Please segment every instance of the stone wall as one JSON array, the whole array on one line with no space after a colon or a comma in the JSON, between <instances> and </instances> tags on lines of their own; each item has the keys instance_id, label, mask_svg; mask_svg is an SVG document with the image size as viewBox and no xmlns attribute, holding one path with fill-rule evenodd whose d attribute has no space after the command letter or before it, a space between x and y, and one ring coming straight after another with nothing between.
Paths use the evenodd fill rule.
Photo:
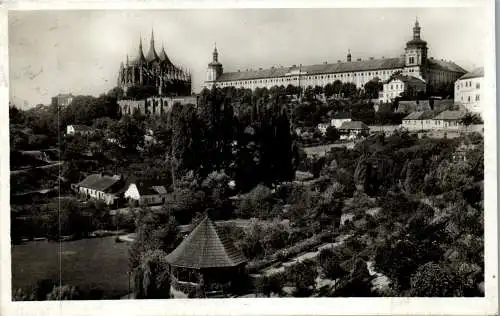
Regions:
<instances>
[{"instance_id":1,"label":"stone wall","mask_svg":"<svg viewBox=\"0 0 500 316\"><path fill-rule=\"evenodd\" d=\"M141 114L148 116L152 115L159 116L170 113L172 108L175 103L180 103L181 105L190 104L197 105L197 96L159 97L151 97L144 100L122 100L118 101L122 115L132 115L137 108Z\"/></svg>"}]
</instances>

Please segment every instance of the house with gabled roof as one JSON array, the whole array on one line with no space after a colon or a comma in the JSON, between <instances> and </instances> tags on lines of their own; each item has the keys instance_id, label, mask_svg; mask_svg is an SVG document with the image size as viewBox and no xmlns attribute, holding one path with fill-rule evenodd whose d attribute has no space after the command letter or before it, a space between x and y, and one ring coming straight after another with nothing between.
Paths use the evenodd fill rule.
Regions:
<instances>
[{"instance_id":1,"label":"house with gabled roof","mask_svg":"<svg viewBox=\"0 0 500 316\"><path fill-rule=\"evenodd\" d=\"M94 129L88 126L84 125L67 125L66 135L90 135L94 133L95 131Z\"/></svg>"},{"instance_id":2,"label":"house with gabled roof","mask_svg":"<svg viewBox=\"0 0 500 316\"><path fill-rule=\"evenodd\" d=\"M361 136L365 134L368 135L370 129L367 125L360 121L349 121L342 123L342 124L339 129L341 135L340 139L353 139L357 137Z\"/></svg>"},{"instance_id":3,"label":"house with gabled roof","mask_svg":"<svg viewBox=\"0 0 500 316\"><path fill-rule=\"evenodd\" d=\"M104 201L107 205L115 205L118 201L123 190L123 185L124 185L122 177L119 175L115 175L111 176L100 174L92 174L88 176L82 181L73 186L76 191L80 194L89 198L100 200Z\"/></svg>"},{"instance_id":4,"label":"house with gabled roof","mask_svg":"<svg viewBox=\"0 0 500 316\"><path fill-rule=\"evenodd\" d=\"M158 181L140 180L140 179L132 182L128 185L127 189L124 193L124 198L137 205L143 206L148 205L153 205L164 204L167 193L166 184L162 181Z\"/></svg>"},{"instance_id":5,"label":"house with gabled roof","mask_svg":"<svg viewBox=\"0 0 500 316\"><path fill-rule=\"evenodd\" d=\"M426 90L426 82L421 78L409 75L396 74L390 78L384 83L383 87L383 91L380 92L380 98L379 98L381 102L391 102L398 97L404 95L413 97L425 92Z\"/></svg>"},{"instance_id":6,"label":"house with gabled roof","mask_svg":"<svg viewBox=\"0 0 500 316\"><path fill-rule=\"evenodd\" d=\"M416 111L418 112L413 112L404 117L402 121L401 127L402 127L410 131L423 130L432 129L434 126L434 121L432 120L434 116L434 111Z\"/></svg>"},{"instance_id":7,"label":"house with gabled roof","mask_svg":"<svg viewBox=\"0 0 500 316\"><path fill-rule=\"evenodd\" d=\"M447 110L442 112L433 118L434 124L434 129L460 129L464 127L462 121L465 116L467 112L465 111L453 111Z\"/></svg>"}]
</instances>

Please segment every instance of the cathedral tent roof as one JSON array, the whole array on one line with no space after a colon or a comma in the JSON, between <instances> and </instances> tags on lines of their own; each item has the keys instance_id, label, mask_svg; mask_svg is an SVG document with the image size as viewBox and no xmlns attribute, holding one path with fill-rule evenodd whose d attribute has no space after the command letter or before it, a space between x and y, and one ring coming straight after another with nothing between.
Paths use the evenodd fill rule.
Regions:
<instances>
[{"instance_id":1,"label":"cathedral tent roof","mask_svg":"<svg viewBox=\"0 0 500 316\"><path fill-rule=\"evenodd\" d=\"M196 269L212 268L235 267L247 261L243 254L234 247L231 242L217 227L207 216L202 220L174 251L167 256L167 260L172 266Z\"/></svg>"},{"instance_id":2,"label":"cathedral tent roof","mask_svg":"<svg viewBox=\"0 0 500 316\"><path fill-rule=\"evenodd\" d=\"M162 51L160 53L159 60L160 58L161 62L167 65L173 65L173 64L170 60L166 53L164 48L162 46Z\"/></svg>"},{"instance_id":3,"label":"cathedral tent roof","mask_svg":"<svg viewBox=\"0 0 500 316\"><path fill-rule=\"evenodd\" d=\"M300 70L302 74L307 75L350 72L391 69L404 67L404 61L400 58L389 58L387 59L378 59L359 61L345 62L341 62L329 64L319 64L306 66L302 66ZM225 81L240 80L255 79L273 77L283 77L291 71L295 70L299 71L299 67L282 67L280 68L272 68L261 70L256 70L241 72L235 72L223 73L216 81Z\"/></svg>"},{"instance_id":4,"label":"cathedral tent roof","mask_svg":"<svg viewBox=\"0 0 500 316\"><path fill-rule=\"evenodd\" d=\"M137 56L132 60L130 64L133 65L139 64L141 61L145 61L145 58L143 52L142 43L142 39L140 39L140 41Z\"/></svg>"},{"instance_id":5,"label":"cathedral tent roof","mask_svg":"<svg viewBox=\"0 0 500 316\"><path fill-rule=\"evenodd\" d=\"M154 37L153 30L151 33L150 48L148 53L146 57L146 60L149 62L156 61L154 60L159 60L159 58L155 50L154 41Z\"/></svg>"}]
</instances>

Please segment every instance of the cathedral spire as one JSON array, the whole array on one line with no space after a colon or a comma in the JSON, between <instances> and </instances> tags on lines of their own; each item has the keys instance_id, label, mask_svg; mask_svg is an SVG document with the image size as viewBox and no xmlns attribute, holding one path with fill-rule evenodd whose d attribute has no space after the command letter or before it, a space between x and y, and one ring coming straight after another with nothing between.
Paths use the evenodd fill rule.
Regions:
<instances>
[{"instance_id":1,"label":"cathedral spire","mask_svg":"<svg viewBox=\"0 0 500 316\"><path fill-rule=\"evenodd\" d=\"M142 38L140 35L139 42L139 46L137 56L134 62L135 63L139 63L144 60L144 56L142 42Z\"/></svg>"},{"instance_id":2,"label":"cathedral spire","mask_svg":"<svg viewBox=\"0 0 500 316\"><path fill-rule=\"evenodd\" d=\"M159 58L155 50L154 41L154 33L152 28L151 32L150 47L147 57L146 55L146 60L149 62L154 61L159 59Z\"/></svg>"}]
</instances>

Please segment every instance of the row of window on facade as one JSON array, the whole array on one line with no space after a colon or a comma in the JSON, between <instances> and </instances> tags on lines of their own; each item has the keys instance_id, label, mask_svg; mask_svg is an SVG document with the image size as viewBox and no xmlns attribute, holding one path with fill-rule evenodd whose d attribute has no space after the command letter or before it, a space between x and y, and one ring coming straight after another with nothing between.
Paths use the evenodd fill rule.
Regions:
<instances>
[{"instance_id":1,"label":"row of window on facade","mask_svg":"<svg viewBox=\"0 0 500 316\"><path fill-rule=\"evenodd\" d=\"M480 101L480 96L478 93L475 97L475 101ZM471 102L471 96L468 96L467 98L467 102ZM464 101L464 97L462 95L461 97L461 101Z\"/></svg>"},{"instance_id":2,"label":"row of window on facade","mask_svg":"<svg viewBox=\"0 0 500 316\"><path fill-rule=\"evenodd\" d=\"M413 120L409 120L405 122L405 125L417 125L424 124L424 121ZM437 120L425 120L425 124L427 125L431 125L432 123L432 121L434 121L434 125L441 125L441 122L443 121ZM454 121L448 122L448 125L451 126L459 126L460 124L461 123Z\"/></svg>"},{"instance_id":3,"label":"row of window on facade","mask_svg":"<svg viewBox=\"0 0 500 316\"><path fill-rule=\"evenodd\" d=\"M375 71L377 72L358 73L360 74L354 73L336 74L311 76L303 77L304 80L311 80L330 79L359 76L359 77L377 75L389 75L395 72L393 71ZM267 83L275 83L282 82L297 81L298 77L293 78L283 78L267 79L249 80L233 82L223 82L222 85L224 86L228 86L236 84L237 85ZM411 69L410 72L414 72L414 69Z\"/></svg>"},{"instance_id":4,"label":"row of window on facade","mask_svg":"<svg viewBox=\"0 0 500 316\"><path fill-rule=\"evenodd\" d=\"M472 81L464 81L466 82L461 82L460 85L457 85L457 88L462 88L464 87L464 83L465 83L465 87L472 87ZM478 81L475 86L476 86L476 89L480 89L480 84Z\"/></svg>"}]
</instances>

